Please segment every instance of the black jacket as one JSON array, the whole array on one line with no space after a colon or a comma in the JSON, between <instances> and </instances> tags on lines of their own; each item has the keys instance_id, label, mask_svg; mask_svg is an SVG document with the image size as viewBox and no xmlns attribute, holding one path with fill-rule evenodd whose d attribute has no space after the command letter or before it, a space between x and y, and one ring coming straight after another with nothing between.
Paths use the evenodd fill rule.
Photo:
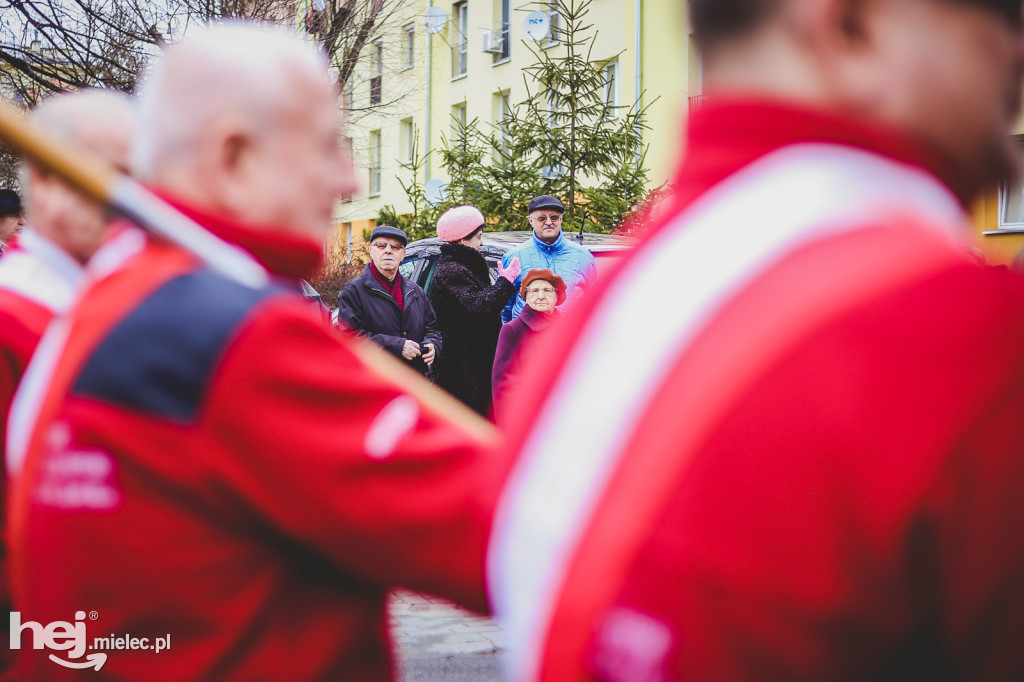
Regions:
<instances>
[{"instance_id":1,"label":"black jacket","mask_svg":"<svg viewBox=\"0 0 1024 682\"><path fill-rule=\"evenodd\" d=\"M402 277L403 310L399 310L397 303L384 289L367 265L360 277L351 281L339 295L339 319L352 330L369 338L420 372L425 374L428 368L420 356L409 362L402 357L402 349L406 340L433 344L435 349L435 364L441 353L442 341L434 312L426 295L418 285Z\"/></svg>"},{"instance_id":2,"label":"black jacket","mask_svg":"<svg viewBox=\"0 0 1024 682\"><path fill-rule=\"evenodd\" d=\"M515 292L515 286L503 277L491 285L486 261L478 251L456 243L441 246L441 255L429 292L437 317L445 352L433 365L430 371L435 382L482 415L487 415L491 401L491 372L499 333L502 325L500 313Z\"/></svg>"}]
</instances>

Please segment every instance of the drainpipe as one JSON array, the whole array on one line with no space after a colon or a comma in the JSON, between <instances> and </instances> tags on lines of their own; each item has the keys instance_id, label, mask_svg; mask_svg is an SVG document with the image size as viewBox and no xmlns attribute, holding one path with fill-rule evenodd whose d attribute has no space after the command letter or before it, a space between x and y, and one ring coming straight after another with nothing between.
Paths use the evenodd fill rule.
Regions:
<instances>
[{"instance_id":1,"label":"drainpipe","mask_svg":"<svg viewBox=\"0 0 1024 682\"><path fill-rule=\"evenodd\" d=\"M642 16L642 0L635 0L635 100L638 106L642 105L641 99L642 77L641 42L642 34L641 26ZM639 145L636 150L635 157L637 167L639 167L641 159L641 153Z\"/></svg>"},{"instance_id":2,"label":"drainpipe","mask_svg":"<svg viewBox=\"0 0 1024 682\"><path fill-rule=\"evenodd\" d=\"M425 160L424 183L431 178L431 170L429 153L430 149L431 121L432 99L431 100L432 78L432 34L428 32L428 40L426 60L426 103L425 126L425 146L424 148ZM432 0L428 0L428 10L432 5Z\"/></svg>"}]
</instances>

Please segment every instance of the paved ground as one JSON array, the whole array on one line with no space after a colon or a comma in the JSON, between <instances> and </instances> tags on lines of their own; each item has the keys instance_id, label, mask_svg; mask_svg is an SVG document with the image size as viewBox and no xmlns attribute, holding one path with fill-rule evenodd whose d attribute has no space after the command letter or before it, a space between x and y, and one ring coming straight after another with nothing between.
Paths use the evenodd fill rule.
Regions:
<instances>
[{"instance_id":1,"label":"paved ground","mask_svg":"<svg viewBox=\"0 0 1024 682\"><path fill-rule=\"evenodd\" d=\"M489 619L467 613L443 599L400 590L392 596L390 607L391 621L399 658L402 682L501 682L502 635L496 624Z\"/></svg>"}]
</instances>

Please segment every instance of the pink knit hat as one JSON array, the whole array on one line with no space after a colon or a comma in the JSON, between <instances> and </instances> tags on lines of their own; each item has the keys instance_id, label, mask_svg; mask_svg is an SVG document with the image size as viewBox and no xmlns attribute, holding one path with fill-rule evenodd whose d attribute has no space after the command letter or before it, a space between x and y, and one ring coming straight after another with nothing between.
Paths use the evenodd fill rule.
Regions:
<instances>
[{"instance_id":1,"label":"pink knit hat","mask_svg":"<svg viewBox=\"0 0 1024 682\"><path fill-rule=\"evenodd\" d=\"M484 226L485 220L480 210L474 206L464 205L449 209L440 217L437 223L437 232L440 239L445 242L456 242L466 237L478 229Z\"/></svg>"}]
</instances>

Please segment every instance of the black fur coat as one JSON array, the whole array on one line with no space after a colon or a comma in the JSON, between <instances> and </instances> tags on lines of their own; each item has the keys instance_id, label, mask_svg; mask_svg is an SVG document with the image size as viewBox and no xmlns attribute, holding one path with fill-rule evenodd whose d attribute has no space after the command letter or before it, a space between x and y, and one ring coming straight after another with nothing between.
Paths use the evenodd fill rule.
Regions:
<instances>
[{"instance_id":1,"label":"black fur coat","mask_svg":"<svg viewBox=\"0 0 1024 682\"><path fill-rule=\"evenodd\" d=\"M433 364L430 374L436 383L482 415L488 415L491 399L491 374L498 337L502 325L500 313L515 292L515 286L504 277L491 284L486 260L478 251L457 243L442 245L440 259L429 290L429 295L441 334L443 351Z\"/></svg>"}]
</instances>

